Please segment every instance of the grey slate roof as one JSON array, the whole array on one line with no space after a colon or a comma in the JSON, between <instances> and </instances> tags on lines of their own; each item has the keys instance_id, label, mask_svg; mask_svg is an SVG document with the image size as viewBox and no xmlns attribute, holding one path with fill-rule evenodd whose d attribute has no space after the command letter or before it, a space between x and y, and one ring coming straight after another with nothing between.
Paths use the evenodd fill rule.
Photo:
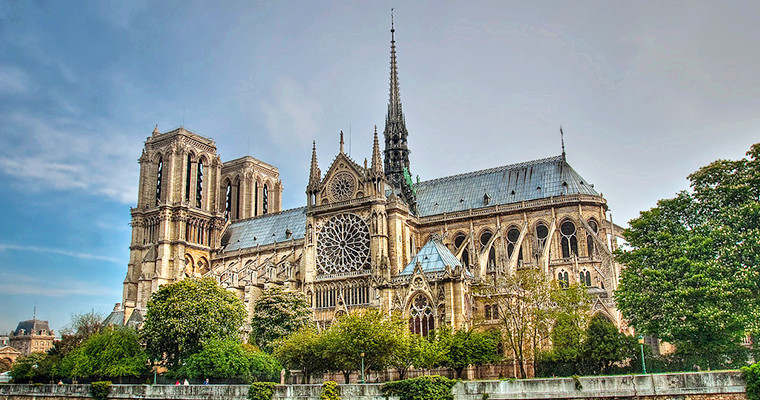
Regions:
<instances>
[{"instance_id":1,"label":"grey slate roof","mask_svg":"<svg viewBox=\"0 0 760 400\"><path fill-rule=\"evenodd\" d=\"M490 197L489 205L504 204L570 194L580 194L599 195L579 174L560 156L553 157L504 166L421 182L416 185L418 211L420 216L426 216L485 207L484 198L486 194Z\"/></svg>"},{"instance_id":2,"label":"grey slate roof","mask_svg":"<svg viewBox=\"0 0 760 400\"><path fill-rule=\"evenodd\" d=\"M413 274L417 262L419 262L424 273L435 272L441 272L445 271L445 266L449 265L452 269L457 266L461 266L461 262L454 256L448 248L439 241L431 238L412 259L410 263L403 269L399 275L409 275Z\"/></svg>"},{"instance_id":3,"label":"grey slate roof","mask_svg":"<svg viewBox=\"0 0 760 400\"><path fill-rule=\"evenodd\" d=\"M579 175L561 156L552 157L462 174L421 182L416 185L418 212L420 216L426 216L480 208L496 204L505 204L571 194L579 194L598 195L594 188ZM227 252L285 241L304 238L306 227L306 207L300 207L258 217L232 222L228 227L222 239L223 252ZM484 197L487 193L490 202L484 205ZM286 230L291 230L291 238L286 237Z\"/></svg>"},{"instance_id":4,"label":"grey slate roof","mask_svg":"<svg viewBox=\"0 0 760 400\"><path fill-rule=\"evenodd\" d=\"M283 242L291 240L304 238L306 227L306 207L300 207L258 217L232 222L227 229L222 239L223 251L227 252L269 244L276 242ZM289 239L286 234L288 229L292 235Z\"/></svg>"},{"instance_id":5,"label":"grey slate roof","mask_svg":"<svg viewBox=\"0 0 760 400\"><path fill-rule=\"evenodd\" d=\"M22 329L24 335L34 334L39 336L44 331L48 335L53 334L49 327L48 321L33 319L32 320L20 321L13 335L20 335Z\"/></svg>"}]
</instances>

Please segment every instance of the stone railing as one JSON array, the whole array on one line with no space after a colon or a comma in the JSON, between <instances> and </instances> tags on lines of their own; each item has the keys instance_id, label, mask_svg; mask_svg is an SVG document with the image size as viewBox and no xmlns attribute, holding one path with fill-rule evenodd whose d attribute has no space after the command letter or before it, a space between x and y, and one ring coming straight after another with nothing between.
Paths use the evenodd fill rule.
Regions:
<instances>
[{"instance_id":1,"label":"stone railing","mask_svg":"<svg viewBox=\"0 0 760 400\"><path fill-rule=\"evenodd\" d=\"M454 400L482 400L486 393L489 400L524 399L647 399L660 400L667 399L738 400L746 399L746 384L737 370L714 372L654 374L643 375L597 376L590 377L486 381L461 381L453 387ZM163 385L116 385L111 386L109 399L199 400L210 399L245 400L248 392L248 385L199 385L185 386ZM91 399L89 385L26 385L6 384L0 386L0 400L37 400ZM321 385L277 385L272 400L318 400L322 390ZM381 384L340 384L339 389L342 400L384 400L381 390ZM387 400L399 400L390 396Z\"/></svg>"}]
</instances>

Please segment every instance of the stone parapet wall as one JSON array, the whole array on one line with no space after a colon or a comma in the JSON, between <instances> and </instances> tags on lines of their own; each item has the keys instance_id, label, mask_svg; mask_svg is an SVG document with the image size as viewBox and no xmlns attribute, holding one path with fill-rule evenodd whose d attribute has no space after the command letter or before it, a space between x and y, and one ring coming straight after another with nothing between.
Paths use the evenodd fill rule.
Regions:
<instances>
[{"instance_id":1,"label":"stone parapet wall","mask_svg":"<svg viewBox=\"0 0 760 400\"><path fill-rule=\"evenodd\" d=\"M465 381L457 383L453 389L454 400L481 400L486 393L489 400L510 399L599 399L696 400L746 400L745 383L738 371L582 377L577 379L565 378L490 381ZM248 385L200 385L186 386L164 385L117 385L111 386L110 399L197 400L225 399L230 400L246 400ZM90 399L89 385L15 385L0 385L0 400L43 400ZM273 400L318 400L322 390L321 385L277 385ZM350 384L338 386L343 400L384 400L379 384ZM399 400L391 396L388 400Z\"/></svg>"}]
</instances>

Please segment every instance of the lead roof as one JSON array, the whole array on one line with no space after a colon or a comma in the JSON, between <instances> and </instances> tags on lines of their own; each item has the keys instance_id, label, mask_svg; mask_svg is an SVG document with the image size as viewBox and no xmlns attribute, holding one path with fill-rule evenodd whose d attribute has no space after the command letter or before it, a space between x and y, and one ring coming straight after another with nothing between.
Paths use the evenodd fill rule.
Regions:
<instances>
[{"instance_id":1,"label":"lead roof","mask_svg":"<svg viewBox=\"0 0 760 400\"><path fill-rule=\"evenodd\" d=\"M506 204L564 195L583 194L598 196L593 186L588 183L568 164L563 155L456 175L420 182L416 185L417 195L417 204L419 216L426 216L480 208L500 204ZM227 252L269 244L304 238L306 227L306 206L257 217L232 222L226 230L222 240L223 252Z\"/></svg>"}]
</instances>

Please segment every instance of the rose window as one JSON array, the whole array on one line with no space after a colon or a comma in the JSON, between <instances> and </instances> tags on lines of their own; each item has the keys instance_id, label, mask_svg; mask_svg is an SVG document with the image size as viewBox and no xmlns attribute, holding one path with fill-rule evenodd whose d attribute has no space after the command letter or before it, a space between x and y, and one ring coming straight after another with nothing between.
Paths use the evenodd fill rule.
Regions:
<instances>
[{"instance_id":1,"label":"rose window","mask_svg":"<svg viewBox=\"0 0 760 400\"><path fill-rule=\"evenodd\" d=\"M368 268L370 256L370 237L367 223L355 214L341 214L331 218L317 234L317 265L319 274L335 274L352 272Z\"/></svg>"},{"instance_id":2,"label":"rose window","mask_svg":"<svg viewBox=\"0 0 760 400\"><path fill-rule=\"evenodd\" d=\"M335 175L331 181L330 186L330 192L334 201L342 201L352 199L354 191L356 187L356 181L353 175L346 171L342 171Z\"/></svg>"}]
</instances>

